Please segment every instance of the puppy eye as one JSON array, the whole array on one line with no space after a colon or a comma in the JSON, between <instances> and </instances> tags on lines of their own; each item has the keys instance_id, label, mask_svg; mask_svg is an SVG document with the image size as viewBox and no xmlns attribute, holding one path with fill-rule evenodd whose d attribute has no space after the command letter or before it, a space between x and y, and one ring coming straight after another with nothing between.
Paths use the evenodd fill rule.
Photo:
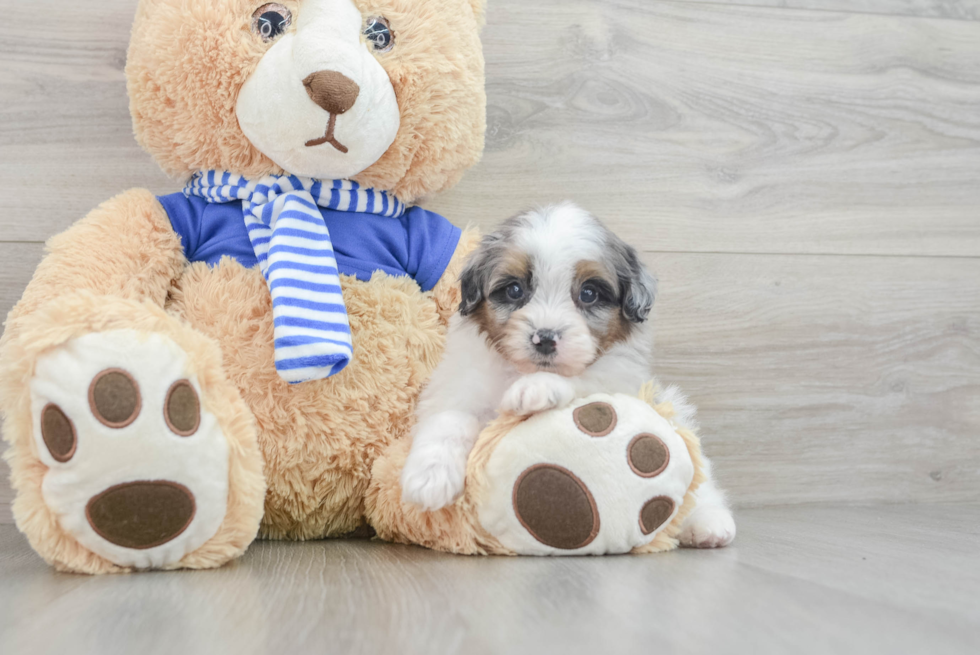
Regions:
<instances>
[{"instance_id":1,"label":"puppy eye","mask_svg":"<svg viewBox=\"0 0 980 655\"><path fill-rule=\"evenodd\" d=\"M276 3L269 3L259 7L252 15L252 31L259 36L266 42L270 42L282 34L290 25L292 21L291 12L283 5Z\"/></svg>"},{"instance_id":2,"label":"puppy eye","mask_svg":"<svg viewBox=\"0 0 980 655\"><path fill-rule=\"evenodd\" d=\"M377 52L388 52L394 47L394 35L391 30L389 22L383 16L375 16L367 19L363 34Z\"/></svg>"},{"instance_id":3,"label":"puppy eye","mask_svg":"<svg viewBox=\"0 0 980 655\"><path fill-rule=\"evenodd\" d=\"M510 300L517 301L523 298L524 294L524 289L520 283L514 282L507 286L505 290L507 296Z\"/></svg>"},{"instance_id":4,"label":"puppy eye","mask_svg":"<svg viewBox=\"0 0 980 655\"><path fill-rule=\"evenodd\" d=\"M579 297L579 301L584 304L587 305L591 304L597 301L599 297L599 293L596 287L591 284L586 284L581 287Z\"/></svg>"}]
</instances>

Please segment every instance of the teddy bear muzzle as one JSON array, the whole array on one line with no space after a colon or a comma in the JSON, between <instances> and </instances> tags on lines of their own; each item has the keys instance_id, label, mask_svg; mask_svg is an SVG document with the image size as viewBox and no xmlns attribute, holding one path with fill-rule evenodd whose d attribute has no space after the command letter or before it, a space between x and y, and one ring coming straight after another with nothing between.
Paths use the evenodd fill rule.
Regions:
<instances>
[{"instance_id":1,"label":"teddy bear muzzle","mask_svg":"<svg viewBox=\"0 0 980 655\"><path fill-rule=\"evenodd\" d=\"M236 111L242 133L254 147L289 174L321 180L349 179L376 163L390 147L399 131L401 116L392 81L384 64L397 67L395 57L377 56L373 40L371 45L365 43L365 18L353 0L305 0L291 10L293 25L273 40L239 90Z\"/></svg>"}]
</instances>

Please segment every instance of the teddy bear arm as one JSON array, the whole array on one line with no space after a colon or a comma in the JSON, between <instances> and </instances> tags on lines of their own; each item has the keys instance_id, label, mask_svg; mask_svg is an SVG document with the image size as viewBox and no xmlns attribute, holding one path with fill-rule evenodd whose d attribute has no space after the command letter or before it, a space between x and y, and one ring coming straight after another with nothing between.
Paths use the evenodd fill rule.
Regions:
<instances>
[{"instance_id":1,"label":"teddy bear arm","mask_svg":"<svg viewBox=\"0 0 980 655\"><path fill-rule=\"evenodd\" d=\"M220 345L163 308L185 262L180 242L159 202L147 191L135 190L115 197L49 242L47 254L17 307L13 310L0 343L0 411L4 416L3 433L15 491L14 518L37 552L62 571L101 573L137 568L215 567L240 554L254 538L262 512L265 484L254 419L236 387L226 377Z\"/></svg>"},{"instance_id":2,"label":"teddy bear arm","mask_svg":"<svg viewBox=\"0 0 980 655\"><path fill-rule=\"evenodd\" d=\"M105 202L65 231L49 240L46 254L20 301L11 312L9 325L15 325L19 319L32 313L39 307L65 294L84 291L101 296L111 296L138 301L147 301L162 307L173 281L179 276L186 262L180 242L163 207L150 191L135 188Z\"/></svg>"}]
</instances>

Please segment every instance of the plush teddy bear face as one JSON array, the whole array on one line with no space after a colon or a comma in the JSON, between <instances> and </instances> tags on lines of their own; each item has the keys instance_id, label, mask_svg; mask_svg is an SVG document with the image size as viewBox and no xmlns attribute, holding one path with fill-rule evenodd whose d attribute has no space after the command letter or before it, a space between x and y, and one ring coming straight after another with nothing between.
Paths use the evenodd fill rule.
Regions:
<instances>
[{"instance_id":1,"label":"plush teddy bear face","mask_svg":"<svg viewBox=\"0 0 980 655\"><path fill-rule=\"evenodd\" d=\"M285 170L298 175L326 179L349 178L376 162L394 141L401 118L392 84L379 60L396 47L387 19L382 16L364 17L351 0L305 0L296 15L282 3L267 3L254 10L251 25L254 36L272 44L240 90L235 111L242 131L252 144ZM373 37L365 44L365 36Z\"/></svg>"},{"instance_id":2,"label":"plush teddy bear face","mask_svg":"<svg viewBox=\"0 0 980 655\"><path fill-rule=\"evenodd\" d=\"M482 153L485 112L483 61L479 37L483 0L286 0L274 3L257 0L142 0L136 16L126 69L137 140L172 174L187 176L199 170L220 169L251 176L287 173L322 179L352 178L366 186L389 189L408 202L451 186Z\"/></svg>"}]
</instances>

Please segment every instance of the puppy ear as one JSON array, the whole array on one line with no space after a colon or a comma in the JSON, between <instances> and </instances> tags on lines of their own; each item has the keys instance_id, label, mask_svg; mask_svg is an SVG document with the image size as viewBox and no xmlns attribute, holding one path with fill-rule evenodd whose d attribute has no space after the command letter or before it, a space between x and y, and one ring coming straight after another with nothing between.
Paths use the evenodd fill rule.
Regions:
<instances>
[{"instance_id":1,"label":"puppy ear","mask_svg":"<svg viewBox=\"0 0 980 655\"><path fill-rule=\"evenodd\" d=\"M468 316L483 302L484 298L482 287L477 278L478 273L475 267L467 266L460 275L461 289L461 301L459 307L459 313L463 316Z\"/></svg>"},{"instance_id":2,"label":"puppy ear","mask_svg":"<svg viewBox=\"0 0 980 655\"><path fill-rule=\"evenodd\" d=\"M618 255L616 269L619 280L621 309L624 316L633 323L642 323L647 319L655 301L657 289L657 280L641 262L635 249L610 233L612 241L611 246Z\"/></svg>"},{"instance_id":3,"label":"puppy ear","mask_svg":"<svg viewBox=\"0 0 980 655\"><path fill-rule=\"evenodd\" d=\"M647 319L655 300L657 288L657 279L638 261L638 266L630 280L628 290L623 296L622 309L624 316L632 322L637 323L643 322Z\"/></svg>"},{"instance_id":4,"label":"puppy ear","mask_svg":"<svg viewBox=\"0 0 980 655\"><path fill-rule=\"evenodd\" d=\"M467 316L473 313L485 300L485 291L491 274L494 261L494 252L501 242L503 237L498 233L485 235L478 249L474 251L460 275L461 289L461 301L459 307L459 313L463 316Z\"/></svg>"}]
</instances>

